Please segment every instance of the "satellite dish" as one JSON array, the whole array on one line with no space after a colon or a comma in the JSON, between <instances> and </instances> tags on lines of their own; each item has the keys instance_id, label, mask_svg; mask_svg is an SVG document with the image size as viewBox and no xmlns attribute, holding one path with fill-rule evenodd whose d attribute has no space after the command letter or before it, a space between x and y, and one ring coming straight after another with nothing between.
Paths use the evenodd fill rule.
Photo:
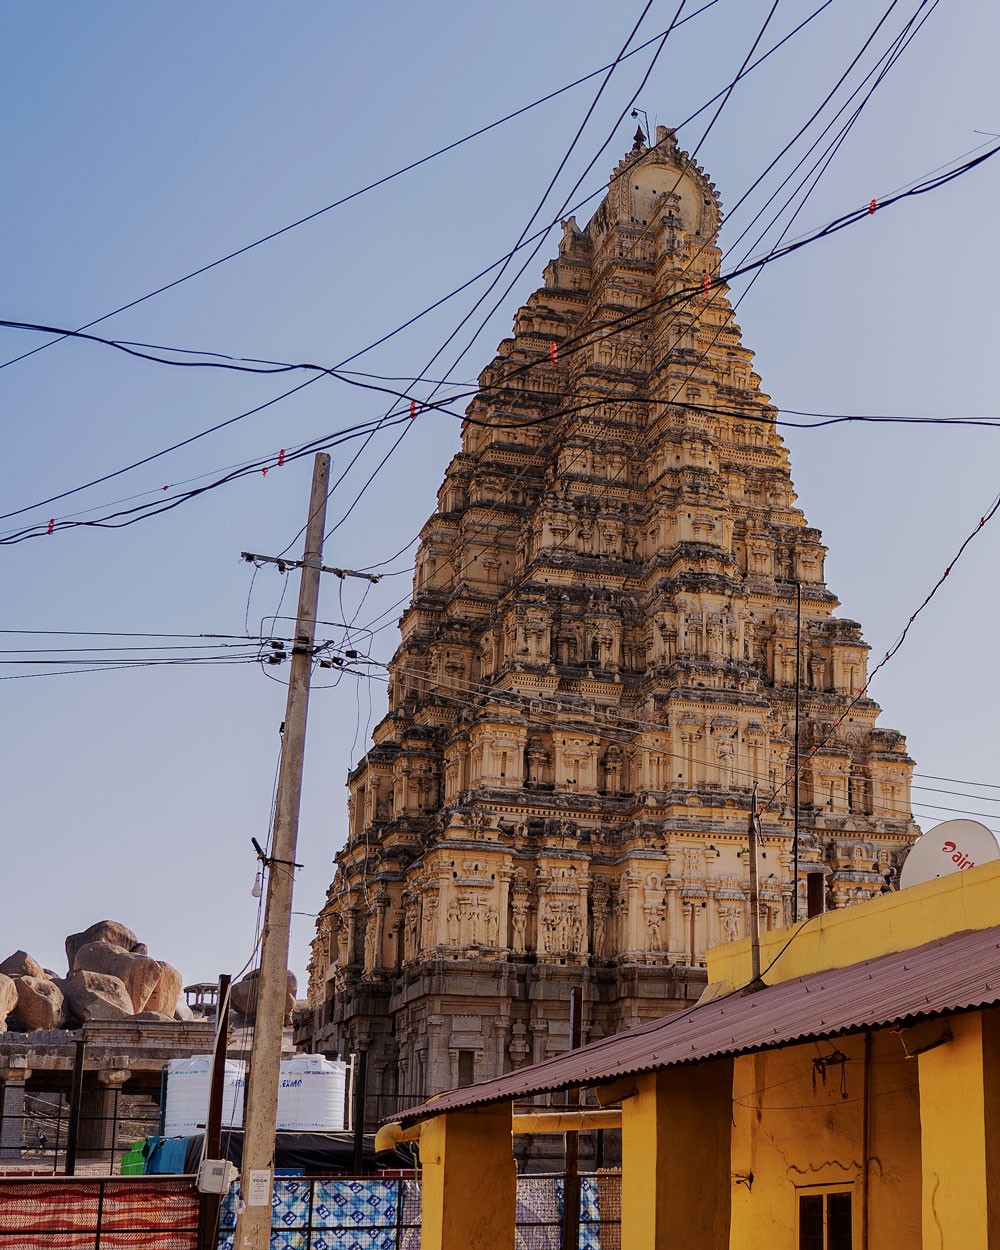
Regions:
<instances>
[{"instance_id":1,"label":"satellite dish","mask_svg":"<svg viewBox=\"0 0 1000 1250\"><path fill-rule=\"evenodd\" d=\"M929 881L1000 858L1000 845L992 831L978 821L963 819L954 819L942 823L927 832L911 847L900 874L900 888Z\"/></svg>"}]
</instances>

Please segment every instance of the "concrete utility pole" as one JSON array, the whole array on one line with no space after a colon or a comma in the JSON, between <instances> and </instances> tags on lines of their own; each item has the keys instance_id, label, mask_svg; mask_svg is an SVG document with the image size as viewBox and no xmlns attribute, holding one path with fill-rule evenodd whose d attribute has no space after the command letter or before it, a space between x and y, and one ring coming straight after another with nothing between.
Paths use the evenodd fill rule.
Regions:
<instances>
[{"instance_id":1,"label":"concrete utility pole","mask_svg":"<svg viewBox=\"0 0 1000 1250\"><path fill-rule=\"evenodd\" d=\"M280 771L271 852L266 861L267 887L256 1018L251 1052L241 1180L242 1209L237 1219L234 1243L237 1250L269 1250L270 1240L274 1157L282 1030L284 1022L291 909L309 694L331 457L318 453L315 461L300 585L297 621L290 670Z\"/></svg>"}]
</instances>

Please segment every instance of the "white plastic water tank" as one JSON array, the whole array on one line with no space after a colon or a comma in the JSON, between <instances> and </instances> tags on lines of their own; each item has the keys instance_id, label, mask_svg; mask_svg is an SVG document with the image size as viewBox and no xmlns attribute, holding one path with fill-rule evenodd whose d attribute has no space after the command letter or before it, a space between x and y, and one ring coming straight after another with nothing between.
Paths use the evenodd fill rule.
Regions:
<instances>
[{"instance_id":1,"label":"white plastic water tank","mask_svg":"<svg viewBox=\"0 0 1000 1250\"><path fill-rule=\"evenodd\" d=\"M342 1061L330 1061L319 1055L303 1054L281 1062L278 1098L277 1125L278 1130L315 1131L344 1131L345 1098L347 1065Z\"/></svg>"},{"instance_id":2,"label":"white plastic water tank","mask_svg":"<svg viewBox=\"0 0 1000 1250\"><path fill-rule=\"evenodd\" d=\"M212 1060L210 1056L196 1056L191 1058L172 1060L168 1063L164 1131L166 1136L178 1136L196 1133L205 1126L209 1103ZM245 1062L226 1059L223 1089L222 1123L224 1127L240 1127L243 1121L243 1091L245 1076Z\"/></svg>"}]
</instances>

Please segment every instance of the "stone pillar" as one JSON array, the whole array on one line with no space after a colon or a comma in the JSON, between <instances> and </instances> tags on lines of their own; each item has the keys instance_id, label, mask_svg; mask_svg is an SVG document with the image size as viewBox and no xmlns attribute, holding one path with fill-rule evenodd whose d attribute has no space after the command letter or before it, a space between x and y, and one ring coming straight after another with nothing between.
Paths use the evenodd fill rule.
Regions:
<instances>
[{"instance_id":1,"label":"stone pillar","mask_svg":"<svg viewBox=\"0 0 1000 1250\"><path fill-rule=\"evenodd\" d=\"M718 912L716 900L717 886L713 883L706 883L707 895L707 905L705 915L705 942L706 962L707 964L707 951L719 942L718 929Z\"/></svg>"},{"instance_id":2,"label":"stone pillar","mask_svg":"<svg viewBox=\"0 0 1000 1250\"><path fill-rule=\"evenodd\" d=\"M923 1246L937 1250L1000 1250L1000 1015L995 1008L951 1017L947 1022L954 1039L924 1050L918 1057L922 1183L922 1214Z\"/></svg>"},{"instance_id":3,"label":"stone pillar","mask_svg":"<svg viewBox=\"0 0 1000 1250\"><path fill-rule=\"evenodd\" d=\"M495 1073L502 1073L505 1069L505 1063L508 1033L510 1024L509 1008L493 1022L493 1043L490 1056L490 1066Z\"/></svg>"},{"instance_id":4,"label":"stone pillar","mask_svg":"<svg viewBox=\"0 0 1000 1250\"><path fill-rule=\"evenodd\" d=\"M448 944L448 906L452 895L445 885L450 880L447 869L439 869L437 876L438 880L437 905L437 932L435 946L444 946Z\"/></svg>"},{"instance_id":5,"label":"stone pillar","mask_svg":"<svg viewBox=\"0 0 1000 1250\"><path fill-rule=\"evenodd\" d=\"M727 1247L730 1233L730 1165L733 1063L729 1059L651 1073L636 1078L636 1093L622 1101L622 1209L621 1244L624 1250L683 1250L697 1246Z\"/></svg>"},{"instance_id":6,"label":"stone pillar","mask_svg":"<svg viewBox=\"0 0 1000 1250\"><path fill-rule=\"evenodd\" d=\"M533 1063L540 1062L548 1057L546 1052L549 1032L549 1021L541 1017L535 1017L530 1021L529 1026L532 1036Z\"/></svg>"},{"instance_id":7,"label":"stone pillar","mask_svg":"<svg viewBox=\"0 0 1000 1250\"><path fill-rule=\"evenodd\" d=\"M117 1092L130 1075L127 1057L116 1057L110 1067L97 1070L98 1087L84 1088L81 1103L81 1114L78 1147L80 1154L111 1154L115 1144L115 1116L117 1108Z\"/></svg>"},{"instance_id":8,"label":"stone pillar","mask_svg":"<svg viewBox=\"0 0 1000 1250\"><path fill-rule=\"evenodd\" d=\"M498 917L499 927L498 945L502 950L511 949L512 941L508 923L510 884L513 873L513 869L508 865L501 868L498 873L499 887Z\"/></svg>"},{"instance_id":9,"label":"stone pillar","mask_svg":"<svg viewBox=\"0 0 1000 1250\"><path fill-rule=\"evenodd\" d=\"M697 967L699 948L698 922L700 907L699 899L695 896L691 896L686 901L687 905L685 913L686 917L688 962L689 967Z\"/></svg>"},{"instance_id":10,"label":"stone pillar","mask_svg":"<svg viewBox=\"0 0 1000 1250\"><path fill-rule=\"evenodd\" d=\"M671 877L664 881L666 898L667 920L667 938L664 947L668 954L669 962L679 962L679 952L684 949L681 918L681 912L678 896L678 882Z\"/></svg>"},{"instance_id":11,"label":"stone pillar","mask_svg":"<svg viewBox=\"0 0 1000 1250\"><path fill-rule=\"evenodd\" d=\"M358 908L352 905L343 909L342 922L346 928L347 938L345 956L345 966L357 962L356 946L357 942L357 918Z\"/></svg>"},{"instance_id":12,"label":"stone pillar","mask_svg":"<svg viewBox=\"0 0 1000 1250\"><path fill-rule=\"evenodd\" d=\"M425 1071L425 1092L452 1087L451 1068L444 1033L446 1018L442 1015L427 1016L427 1063Z\"/></svg>"},{"instance_id":13,"label":"stone pillar","mask_svg":"<svg viewBox=\"0 0 1000 1250\"><path fill-rule=\"evenodd\" d=\"M386 964L383 948L386 934L385 925L389 902L389 898L384 890L380 890L375 897L374 937L373 944L373 961L369 967L366 959L366 971L385 966Z\"/></svg>"},{"instance_id":14,"label":"stone pillar","mask_svg":"<svg viewBox=\"0 0 1000 1250\"><path fill-rule=\"evenodd\" d=\"M422 1176L421 1250L510 1250L515 1240L516 1175L512 1149L512 1116L510 1103L469 1112L458 1112L434 1118L422 1124L420 1138Z\"/></svg>"},{"instance_id":15,"label":"stone pillar","mask_svg":"<svg viewBox=\"0 0 1000 1250\"><path fill-rule=\"evenodd\" d=\"M645 918L640 901L640 880L637 874L627 872L624 876L624 883L627 887L628 906L627 915L627 928L626 953L639 953L645 949L645 935L643 931Z\"/></svg>"},{"instance_id":16,"label":"stone pillar","mask_svg":"<svg viewBox=\"0 0 1000 1250\"><path fill-rule=\"evenodd\" d=\"M24 1057L12 1056L0 1073L3 1082L0 1106L3 1118L0 1122L0 1160L20 1160L24 1129L23 1121L25 1097L25 1084L32 1074Z\"/></svg>"},{"instance_id":17,"label":"stone pillar","mask_svg":"<svg viewBox=\"0 0 1000 1250\"><path fill-rule=\"evenodd\" d=\"M580 942L578 953L585 961L589 953L589 936L588 907L589 891L588 884L581 884L579 889L578 912L582 920L580 931Z\"/></svg>"},{"instance_id":18,"label":"stone pillar","mask_svg":"<svg viewBox=\"0 0 1000 1250\"><path fill-rule=\"evenodd\" d=\"M81 1101L81 1111L78 1144L78 1150L81 1155L106 1154L112 1149L114 1137L115 1090L99 1086L83 1090Z\"/></svg>"}]
</instances>

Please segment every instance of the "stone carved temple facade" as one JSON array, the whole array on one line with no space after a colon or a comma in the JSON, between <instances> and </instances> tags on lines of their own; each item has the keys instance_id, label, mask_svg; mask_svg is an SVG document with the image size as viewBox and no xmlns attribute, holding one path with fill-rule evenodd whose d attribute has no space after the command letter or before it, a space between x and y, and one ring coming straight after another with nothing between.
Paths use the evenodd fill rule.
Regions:
<instances>
[{"instance_id":1,"label":"stone carved temple facade","mask_svg":"<svg viewBox=\"0 0 1000 1250\"><path fill-rule=\"evenodd\" d=\"M367 1050L375 1113L563 1051L567 1045L569 988L584 986L584 1041L660 1016L701 993L706 946L745 935L749 913L746 829L755 784L763 811L761 923L770 928L791 920L795 680L800 672L800 856L802 868L823 869L832 907L877 895L916 833L909 802L910 761L901 734L877 726L878 706L865 695L867 649L857 623L834 616L837 601L824 582L824 546L796 505L787 456L718 275L720 204L712 184L662 126L651 148L640 134L587 227L566 220L559 251L486 370L418 549L413 595L390 668L389 707L367 755L350 774L349 830L317 929L310 979L311 1045L329 1051ZM802 629L796 630L796 586L801 590Z\"/></svg>"}]
</instances>

